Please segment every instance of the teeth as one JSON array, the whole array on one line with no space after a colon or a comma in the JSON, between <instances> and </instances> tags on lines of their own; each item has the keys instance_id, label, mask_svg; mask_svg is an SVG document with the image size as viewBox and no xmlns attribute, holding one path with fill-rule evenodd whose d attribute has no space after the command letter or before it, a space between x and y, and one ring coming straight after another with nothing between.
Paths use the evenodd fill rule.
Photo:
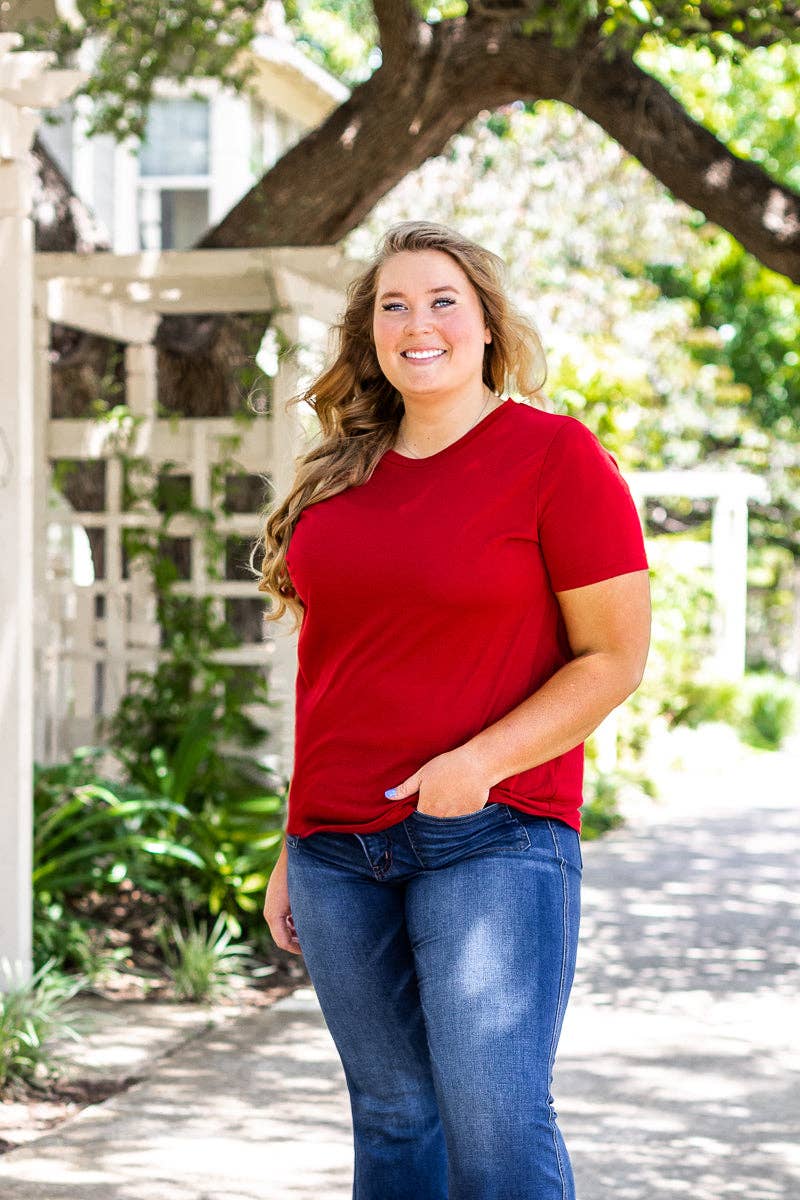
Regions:
<instances>
[{"instance_id":1,"label":"teeth","mask_svg":"<svg viewBox=\"0 0 800 1200\"><path fill-rule=\"evenodd\" d=\"M402 353L404 357L416 359L423 359L437 357L445 352L442 350L430 351L408 351Z\"/></svg>"}]
</instances>

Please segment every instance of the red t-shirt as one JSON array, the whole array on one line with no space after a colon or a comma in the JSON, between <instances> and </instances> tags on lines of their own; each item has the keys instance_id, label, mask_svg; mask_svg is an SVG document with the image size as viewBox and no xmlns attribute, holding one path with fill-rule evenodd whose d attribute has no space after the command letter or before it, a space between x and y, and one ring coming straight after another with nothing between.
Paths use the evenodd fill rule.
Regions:
<instances>
[{"instance_id":1,"label":"red t-shirt","mask_svg":"<svg viewBox=\"0 0 800 1200\"><path fill-rule=\"evenodd\" d=\"M294 768L289 791L287 833L304 836L315 831L375 832L405 818L417 805L418 793L394 802L383 795L438 754L456 748L515 708L572 657L555 593L648 567L641 526L631 495L615 461L590 430L575 418L549 413L508 397L462 436L438 452L415 460L388 449L367 482L304 508L287 551L287 568L305 610L298 638ZM502 780L489 790L488 802L504 802L527 813L557 818L579 830L583 774L583 743L561 755Z\"/></svg>"}]
</instances>

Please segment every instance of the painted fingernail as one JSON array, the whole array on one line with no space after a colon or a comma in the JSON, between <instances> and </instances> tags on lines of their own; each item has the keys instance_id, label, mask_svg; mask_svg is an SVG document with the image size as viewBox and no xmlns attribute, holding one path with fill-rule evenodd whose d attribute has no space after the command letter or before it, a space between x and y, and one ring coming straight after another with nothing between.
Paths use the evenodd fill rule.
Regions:
<instances>
[{"instance_id":1,"label":"painted fingernail","mask_svg":"<svg viewBox=\"0 0 800 1200\"><path fill-rule=\"evenodd\" d=\"M396 789L392 788L393 789L389 789L384 793L387 798L395 798L396 794Z\"/></svg>"}]
</instances>

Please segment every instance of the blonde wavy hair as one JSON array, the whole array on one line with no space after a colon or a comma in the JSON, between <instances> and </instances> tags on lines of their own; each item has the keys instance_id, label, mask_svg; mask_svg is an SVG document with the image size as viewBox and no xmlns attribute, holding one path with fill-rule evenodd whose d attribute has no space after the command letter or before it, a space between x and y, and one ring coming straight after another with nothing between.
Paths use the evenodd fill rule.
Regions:
<instances>
[{"instance_id":1,"label":"blonde wavy hair","mask_svg":"<svg viewBox=\"0 0 800 1200\"><path fill-rule=\"evenodd\" d=\"M264 529L250 556L251 571L259 576L252 557L263 548L258 590L270 596L275 604L265 612L265 620L280 620L288 609L295 619L293 632L298 629L305 609L292 584L285 561L290 538L304 508L368 480L385 451L393 445L404 410L402 397L382 373L376 354L373 335L373 316L379 272L388 259L400 252L438 250L450 255L465 273L477 293L493 340L484 347L482 380L496 396L511 390L528 399L540 398L548 370L537 326L517 309L507 296L504 283L505 264L502 258L446 225L409 219L386 229L368 266L348 283L343 319L331 327L336 354L331 364L304 390L289 398L286 406L307 403L315 411L322 433L316 444L297 460L294 482L284 500L270 502L263 511Z\"/></svg>"}]
</instances>

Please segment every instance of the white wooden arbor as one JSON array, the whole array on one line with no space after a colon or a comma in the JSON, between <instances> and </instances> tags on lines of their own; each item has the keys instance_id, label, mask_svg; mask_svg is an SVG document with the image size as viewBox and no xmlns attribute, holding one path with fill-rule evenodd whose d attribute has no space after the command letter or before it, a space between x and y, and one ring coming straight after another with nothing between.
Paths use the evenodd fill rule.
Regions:
<instances>
[{"instance_id":1,"label":"white wooden arbor","mask_svg":"<svg viewBox=\"0 0 800 1200\"><path fill-rule=\"evenodd\" d=\"M238 436L237 467L254 475L267 475L277 495L287 492L305 435L301 411L284 403L302 385L304 351L313 358L324 351L322 342L342 308L342 287L356 266L331 247L149 252L126 255L39 254L35 256L35 474L39 481L34 512L34 545L44 548L53 525L100 529L104 533L103 575L67 591L77 605L66 639L54 607L59 601L57 581L47 578L45 553L35 556L34 594L41 598L36 613L37 682L41 687L33 739L38 761L52 761L92 738L96 716L112 713L127 690L129 670L153 666L159 654L154 595L148 572L132 568L126 578L122 568L122 530L158 525L160 515L152 510L122 511L122 467L116 453L113 425L87 418L50 418L49 324L54 321L125 343L126 403L136 421L125 453L145 458L155 467L168 462L187 477L194 506L211 509L211 477L226 442ZM245 427L234 418L158 417L155 334L162 313L271 312L270 338L278 331L285 346L270 388L271 415L258 417ZM223 661L255 666L268 672L270 704L278 704L275 713L252 713L270 732L273 764L284 770L291 761L294 715L295 639L282 627L269 626L270 638L216 654ZM61 459L105 462L105 501L100 512L48 511L49 461ZM170 521L170 534L191 541L191 577L174 590L214 598L220 616L232 596L264 608L253 579L233 581L208 577L201 529L193 518L177 516ZM252 540L259 531L255 514L215 515L214 532ZM70 719L64 719L62 705L67 696L72 706ZM16 903L30 904L21 889Z\"/></svg>"},{"instance_id":2,"label":"white wooden arbor","mask_svg":"<svg viewBox=\"0 0 800 1200\"><path fill-rule=\"evenodd\" d=\"M745 669L746 639L748 526L748 500L766 501L769 497L766 481L760 477L744 471L700 469L631 472L626 477L633 495L641 507L646 498L682 497L711 499L713 506L711 540L708 548L699 543L697 561L707 558L712 568L711 584L715 605L714 653L706 668L720 679L736 680L742 677Z\"/></svg>"},{"instance_id":3,"label":"white wooden arbor","mask_svg":"<svg viewBox=\"0 0 800 1200\"><path fill-rule=\"evenodd\" d=\"M185 480L196 508L212 509L211 475L220 460L222 447L234 437L242 439L234 457L242 471L268 476L277 494L287 491L303 434L299 410L286 411L285 401L300 386L303 352L318 346L342 307L341 283L354 268L332 248L279 248L258 250L146 251L131 255L42 254L36 257L35 303L39 461L45 478L48 459L103 462L105 501L97 511L48 513L46 491L41 489L36 506L37 544L41 545L54 524L98 533L105 567L76 592L67 579L64 593L79 609L65 625L55 610L42 608L37 643L47 658L39 673L48 678L34 734L38 757L49 761L91 737L96 715L112 713L127 690L129 669L153 665L158 635L148 574L135 568L123 574L122 536L125 529L155 527L160 520L156 511L122 511L122 465L115 453L115 427L84 418L47 419L50 389L48 349L51 320L125 342L126 401L136 424L125 447L128 454L147 458L154 468L168 461ZM156 349L151 341L162 313L239 312L271 311L270 339L278 332L289 348L280 358L271 389L271 417L258 417L246 428L234 418L157 417ZM266 645L252 642L216 656L228 662L268 666L272 697L286 701L279 721L268 720L281 761L288 761L292 732L293 654L278 637ZM208 574L200 527L187 515L170 520L169 534L190 543L190 575L173 590L213 598L219 615L236 598L260 604L253 580L214 579ZM213 527L218 535L253 539L259 530L254 513L217 514ZM58 584L46 579L44 554L37 563L36 592L58 604ZM69 691L69 714L62 706Z\"/></svg>"},{"instance_id":4,"label":"white wooden arbor","mask_svg":"<svg viewBox=\"0 0 800 1200\"><path fill-rule=\"evenodd\" d=\"M53 108L86 77L78 72L47 72L50 55L7 53L20 43L17 35L0 35L0 235L5 273L0 329L3 417L0 429L0 484L6 496L0 512L3 551L0 569L1 662L0 741L7 767L5 787L0 795L0 954L18 980L31 977L32 762L61 749L55 729L39 719L63 681L48 671L54 648L45 550L49 524L102 525L107 537L105 578L85 590L93 621L97 595L103 591L104 615L93 622L103 647L87 639L71 662L77 694L83 694L100 659L108 668L103 687L103 710L111 711L122 694L128 669L153 660L152 622L147 622L148 591L140 575L123 580L120 568L120 535L123 527L157 522L159 515L121 512L119 465L107 427L92 419L50 420L49 323L53 321L125 343L126 400L139 421L127 453L187 466L194 504L207 507L210 474L220 442L244 430L233 418L158 418L157 411L156 351L152 341L162 313L272 312L274 329L294 351L281 356L271 389L272 413L248 426L236 458L239 468L269 477L277 493L286 491L303 441L302 415L284 402L302 383L304 349L312 352L340 313L343 287L354 268L333 248L288 248L86 255L33 253L31 142L40 117L33 107ZM49 461L61 458L105 460L108 505L97 514L48 512ZM280 759L292 741L294 640L276 635L271 642L245 648L241 660L269 666L270 698L279 703L277 728L272 727ZM199 552L186 591L225 596L255 594L255 582L208 581ZM259 531L253 517L231 517L228 530L250 538ZM61 666L76 646L55 646ZM34 692L34 665L37 655L42 690Z\"/></svg>"},{"instance_id":5,"label":"white wooden arbor","mask_svg":"<svg viewBox=\"0 0 800 1200\"><path fill-rule=\"evenodd\" d=\"M625 476L643 523L645 500L673 497L710 499L714 503L710 543L683 544L683 551L692 550L691 566L711 566L711 588L714 598L713 653L704 666L707 672L718 679L735 681L744 675L746 660L747 572L748 548L748 500L768 500L768 489L764 479L751 473L702 469L626 472ZM594 732L600 770L611 772L616 768L618 758L617 747L621 708L615 708Z\"/></svg>"}]
</instances>

